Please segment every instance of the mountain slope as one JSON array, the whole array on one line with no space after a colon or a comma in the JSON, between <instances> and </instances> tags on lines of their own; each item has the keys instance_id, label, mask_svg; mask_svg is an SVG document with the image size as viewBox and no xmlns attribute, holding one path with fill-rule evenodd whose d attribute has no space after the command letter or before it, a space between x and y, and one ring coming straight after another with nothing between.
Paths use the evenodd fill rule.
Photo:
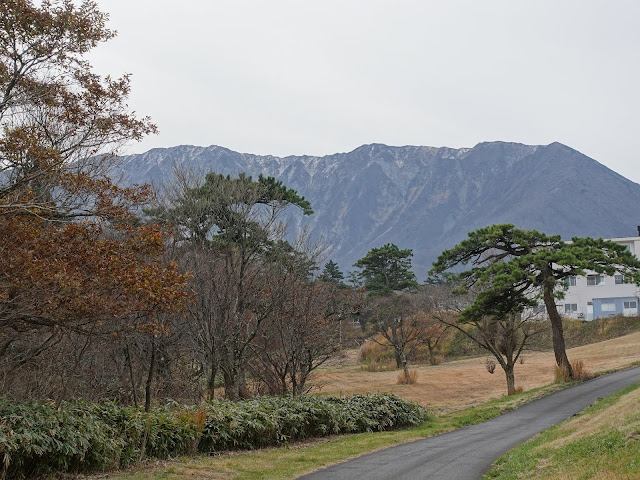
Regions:
<instances>
[{"instance_id":1,"label":"mountain slope","mask_svg":"<svg viewBox=\"0 0 640 480\"><path fill-rule=\"evenodd\" d=\"M292 214L294 229L309 227L315 236L331 246L330 256L346 271L371 248L391 242L414 251L414 269L420 280L424 279L431 263L443 249L452 247L471 230L494 223L512 223L521 228L534 229L568 238L575 236L613 237L635 235L640 219L640 185L628 180L581 153L559 143L537 146L500 142L486 142L469 149L458 149L415 146L391 147L379 144L364 145L350 152L321 157L305 156L275 157L239 153L217 146L204 147L184 146L151 150L143 154L123 157L119 173L127 184L150 182L171 178L173 166L188 166L197 170L233 174L243 172L275 176L310 200L315 214L303 219L297 212Z\"/></svg>"}]
</instances>

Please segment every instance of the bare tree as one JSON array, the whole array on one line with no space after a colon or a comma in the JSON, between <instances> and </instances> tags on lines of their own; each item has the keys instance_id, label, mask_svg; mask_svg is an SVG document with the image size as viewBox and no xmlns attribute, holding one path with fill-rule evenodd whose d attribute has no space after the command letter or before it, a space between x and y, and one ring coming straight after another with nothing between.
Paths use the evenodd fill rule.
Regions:
<instances>
[{"instance_id":1,"label":"bare tree","mask_svg":"<svg viewBox=\"0 0 640 480\"><path fill-rule=\"evenodd\" d=\"M246 373L254 341L261 332L264 324L273 314L277 299L272 293L271 273L275 265L297 258L297 252L284 238L286 225L281 219L282 214L291 204L300 207L306 215L312 213L309 204L305 199L272 178L259 177L257 181L242 174L236 177L208 174L203 184L195 186L189 184L189 176L180 177L182 183L175 186L163 206L151 212L157 220L169 222L176 230L179 256L184 266L193 272L192 290L198 297L189 310L190 322L196 330L202 361L208 372L207 388L210 396L218 371L223 378L226 396L235 400L245 395Z\"/></svg>"},{"instance_id":2,"label":"bare tree","mask_svg":"<svg viewBox=\"0 0 640 480\"><path fill-rule=\"evenodd\" d=\"M369 322L374 332L380 334L386 341L393 348L398 368L402 368L407 378L409 374L408 368L409 362L419 347L424 346L431 335L432 322L429 321L429 317L420 309L417 301L418 297L414 294L392 294L373 298ZM385 343L377 341L374 336L373 341L384 345Z\"/></svg>"},{"instance_id":3,"label":"bare tree","mask_svg":"<svg viewBox=\"0 0 640 480\"><path fill-rule=\"evenodd\" d=\"M337 324L340 312L333 308L332 297L334 286L316 282L308 282L295 275L280 275L277 279L277 289L272 293L279 297L269 322L256 343L256 364L253 369L268 387L271 393L301 395L308 391L307 381L311 372L320 366L340 349Z\"/></svg>"},{"instance_id":4,"label":"bare tree","mask_svg":"<svg viewBox=\"0 0 640 480\"><path fill-rule=\"evenodd\" d=\"M438 286L431 289L431 298L434 306L433 315L446 326L455 328L476 344L493 355L505 373L507 386L507 394L515 393L515 379L514 368L523 351L527 347L531 338L542 330L538 325L530 321L532 317L523 314L524 306L529 302L524 297L511 303L517 296L510 294L498 299L484 291L476 295L472 292L461 295L452 294L452 286ZM478 308L469 308L473 301Z\"/></svg>"}]
</instances>

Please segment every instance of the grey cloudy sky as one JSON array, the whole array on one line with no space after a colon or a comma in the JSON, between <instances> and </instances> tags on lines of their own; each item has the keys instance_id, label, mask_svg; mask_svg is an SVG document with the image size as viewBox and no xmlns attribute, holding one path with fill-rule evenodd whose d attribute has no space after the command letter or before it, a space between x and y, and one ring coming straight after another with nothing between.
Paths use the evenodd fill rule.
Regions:
<instances>
[{"instance_id":1,"label":"grey cloudy sky","mask_svg":"<svg viewBox=\"0 0 640 480\"><path fill-rule=\"evenodd\" d=\"M119 36L97 48L90 58L99 73L133 73L133 87L130 106L139 113L152 116L161 133L129 147L129 154L182 144L219 145L242 152L279 155L303 154L320 155L349 151L364 143L468 147L482 141L500 140L543 145L557 140L580 151L640 184L640 3L636 0L517 1L441 0L288 0L98 0L101 9L111 14L110 26Z\"/></svg>"}]
</instances>

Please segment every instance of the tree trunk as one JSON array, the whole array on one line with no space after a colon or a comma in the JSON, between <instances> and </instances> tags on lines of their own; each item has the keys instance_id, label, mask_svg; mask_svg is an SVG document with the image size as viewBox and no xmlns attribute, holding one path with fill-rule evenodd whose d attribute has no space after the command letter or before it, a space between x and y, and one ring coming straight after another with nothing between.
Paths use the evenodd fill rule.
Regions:
<instances>
[{"instance_id":1,"label":"tree trunk","mask_svg":"<svg viewBox=\"0 0 640 480\"><path fill-rule=\"evenodd\" d=\"M507 395L512 395L515 391L515 382L514 367L513 363L509 362L503 368L506 376L507 386Z\"/></svg>"},{"instance_id":2,"label":"tree trunk","mask_svg":"<svg viewBox=\"0 0 640 480\"><path fill-rule=\"evenodd\" d=\"M572 368L567 356L562 323L562 319L557 310L552 293L552 288L545 284L543 291L543 298L550 321L552 327L553 343L554 352L557 365L561 368L564 366L568 371L570 378L573 378L573 373Z\"/></svg>"},{"instance_id":3,"label":"tree trunk","mask_svg":"<svg viewBox=\"0 0 640 480\"><path fill-rule=\"evenodd\" d=\"M306 355L306 360L302 366L301 364L300 370L299 381L297 384L297 388L293 389L293 396L300 396L304 394L305 387L307 379L310 373L313 369L313 357L310 350L307 350Z\"/></svg>"},{"instance_id":4,"label":"tree trunk","mask_svg":"<svg viewBox=\"0 0 640 480\"><path fill-rule=\"evenodd\" d=\"M152 336L151 351L151 358L150 363L146 385L145 392L145 412L148 412L150 409L152 384L154 375L156 359L156 355L155 336Z\"/></svg>"},{"instance_id":5,"label":"tree trunk","mask_svg":"<svg viewBox=\"0 0 640 480\"><path fill-rule=\"evenodd\" d=\"M207 399L211 401L214 397L215 383L215 379L217 374L217 370L215 358L212 352L212 355L210 369L210 374L207 387Z\"/></svg>"},{"instance_id":6,"label":"tree trunk","mask_svg":"<svg viewBox=\"0 0 640 480\"><path fill-rule=\"evenodd\" d=\"M435 344L432 344L431 339L427 339L426 345L428 349L429 357L429 362L431 366L432 366L436 365L435 352Z\"/></svg>"},{"instance_id":7,"label":"tree trunk","mask_svg":"<svg viewBox=\"0 0 640 480\"><path fill-rule=\"evenodd\" d=\"M402 365L406 382L408 383L409 381L409 374L408 361L406 357L407 356L403 354L402 357Z\"/></svg>"},{"instance_id":8,"label":"tree trunk","mask_svg":"<svg viewBox=\"0 0 640 480\"><path fill-rule=\"evenodd\" d=\"M228 400L236 401L240 399L240 389L237 372L229 372L223 370L223 375L225 386L225 395Z\"/></svg>"},{"instance_id":9,"label":"tree trunk","mask_svg":"<svg viewBox=\"0 0 640 480\"><path fill-rule=\"evenodd\" d=\"M136 409L140 407L139 406L137 390L131 357L130 352L129 345L127 341L125 348L125 356L128 364L131 383L132 389L133 398Z\"/></svg>"},{"instance_id":10,"label":"tree trunk","mask_svg":"<svg viewBox=\"0 0 640 480\"><path fill-rule=\"evenodd\" d=\"M399 343L397 334L397 330L395 326L391 326L391 335L392 341L394 348L394 353L396 364L396 368L401 368L402 366L402 359L399 351L397 347Z\"/></svg>"},{"instance_id":11,"label":"tree trunk","mask_svg":"<svg viewBox=\"0 0 640 480\"><path fill-rule=\"evenodd\" d=\"M362 334L366 332L366 320L363 318L358 318L358 322L360 326Z\"/></svg>"},{"instance_id":12,"label":"tree trunk","mask_svg":"<svg viewBox=\"0 0 640 480\"><path fill-rule=\"evenodd\" d=\"M237 361L230 365L221 365L220 368L223 376L225 389L225 397L230 400L237 401L243 398L248 398L249 394L246 388L245 376L245 372L242 366Z\"/></svg>"},{"instance_id":13,"label":"tree trunk","mask_svg":"<svg viewBox=\"0 0 640 480\"><path fill-rule=\"evenodd\" d=\"M251 395L247 388L246 375L246 371L242 365L238 370L238 391L239 399L245 399L250 397Z\"/></svg>"}]
</instances>

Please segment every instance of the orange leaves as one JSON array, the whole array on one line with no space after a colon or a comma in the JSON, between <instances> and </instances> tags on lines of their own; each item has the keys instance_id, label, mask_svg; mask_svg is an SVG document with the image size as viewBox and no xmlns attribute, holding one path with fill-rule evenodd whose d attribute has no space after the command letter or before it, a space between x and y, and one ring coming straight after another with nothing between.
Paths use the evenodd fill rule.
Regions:
<instances>
[{"instance_id":1,"label":"orange leaves","mask_svg":"<svg viewBox=\"0 0 640 480\"><path fill-rule=\"evenodd\" d=\"M35 160L49 164L55 164L60 156L59 152L55 149L43 144L42 132L32 126L24 126L11 129L5 126L2 137L0 137L0 151L3 155L5 160L15 164L20 164L28 159Z\"/></svg>"},{"instance_id":2,"label":"orange leaves","mask_svg":"<svg viewBox=\"0 0 640 480\"><path fill-rule=\"evenodd\" d=\"M146 117L140 118L128 111L127 100L130 90L129 75L117 79L95 75L83 55L100 43L113 37L114 33L105 27L107 16L98 10L95 2L85 2L77 7L70 1L41 2L37 7L29 0L6 0L0 3L0 72L0 167L4 174L0 179L0 214L30 214L52 218L92 215L110 219L126 216L128 208L148 201L150 193L143 188L119 189L105 177L112 155L122 144L155 132L157 127Z\"/></svg>"},{"instance_id":3,"label":"orange leaves","mask_svg":"<svg viewBox=\"0 0 640 480\"><path fill-rule=\"evenodd\" d=\"M165 232L156 226L141 226L135 214L153 197L148 186L121 188L107 177L119 147L157 130L147 117L139 118L126 106L131 84L128 76L104 78L94 73L83 55L115 34L106 28L107 15L99 11L96 2L64 0L1 0L0 5L0 192L0 365L23 365L70 336L86 340L77 361L95 337L124 334L133 326L153 334L164 333L164 315L184 307L188 277L164 259Z\"/></svg>"},{"instance_id":4,"label":"orange leaves","mask_svg":"<svg viewBox=\"0 0 640 480\"><path fill-rule=\"evenodd\" d=\"M155 227L135 228L128 226L117 231L104 231L102 226L90 222L61 225L47 225L45 221L35 222L33 217L0 216L0 287L2 307L16 309L26 313L20 322L28 323L35 319L43 319L47 323L70 327L99 319L112 321L132 315L148 316L180 309L185 301L187 276L179 272L176 265L162 261L162 232Z\"/></svg>"},{"instance_id":5,"label":"orange leaves","mask_svg":"<svg viewBox=\"0 0 640 480\"><path fill-rule=\"evenodd\" d=\"M24 184L13 186L14 195L10 198L0 194L0 214L20 212L22 214L29 213L54 219L58 219L89 216L120 222L132 219L134 215L133 210L146 204L152 199L153 195L148 185L122 188L113 183L111 179L105 176L92 176L85 172L73 172L57 168L54 161L46 174L40 169L31 177L25 176L18 181ZM43 194L49 197L48 203L43 201ZM23 208L15 208L21 204Z\"/></svg>"}]
</instances>

